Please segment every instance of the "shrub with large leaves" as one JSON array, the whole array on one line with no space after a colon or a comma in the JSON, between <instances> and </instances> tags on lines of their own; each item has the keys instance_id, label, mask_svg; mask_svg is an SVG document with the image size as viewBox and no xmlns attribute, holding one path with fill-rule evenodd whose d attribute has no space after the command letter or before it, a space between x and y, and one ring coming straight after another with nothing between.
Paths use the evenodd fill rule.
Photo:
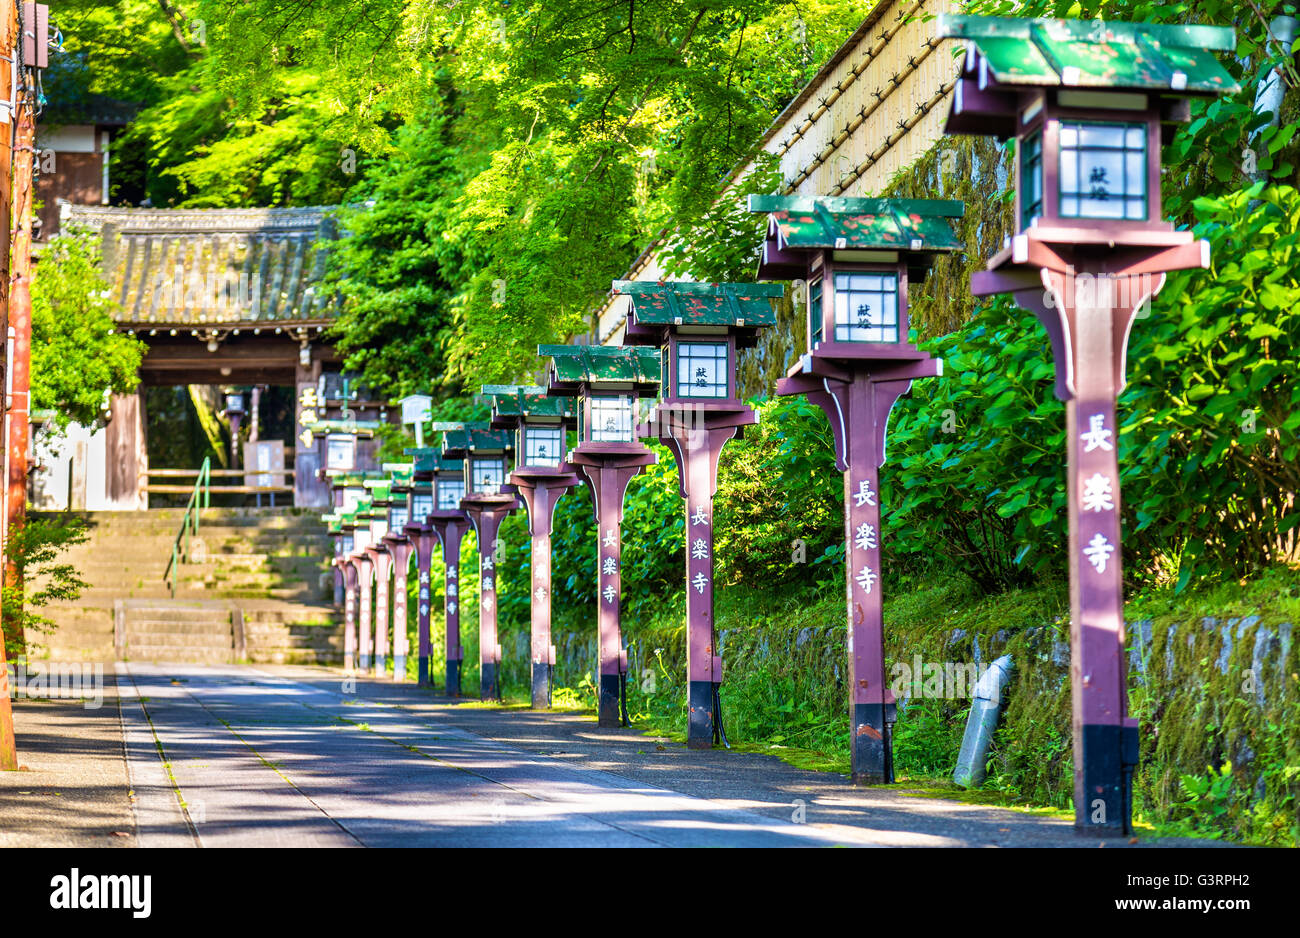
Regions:
<instances>
[{"instance_id":1,"label":"shrub with large leaves","mask_svg":"<svg viewBox=\"0 0 1300 938\"><path fill-rule=\"evenodd\" d=\"M1131 580L1187 582L1214 573L1244 574L1256 566L1295 556L1300 413L1296 353L1300 322L1293 303L1300 292L1300 194L1292 187L1256 187L1196 202L1197 234L1211 242L1211 268L1172 274L1146 317L1138 320L1129 340L1129 384L1120 399L1120 448L1126 574ZM982 308L963 330L927 344L945 363L945 378L920 382L896 410L882 482L888 548L897 555L941 554L988 591L1027 584L1035 577L1061 575L1066 531L1063 407L1051 394L1053 367L1044 331L1034 317L1001 298Z\"/></svg>"}]
</instances>

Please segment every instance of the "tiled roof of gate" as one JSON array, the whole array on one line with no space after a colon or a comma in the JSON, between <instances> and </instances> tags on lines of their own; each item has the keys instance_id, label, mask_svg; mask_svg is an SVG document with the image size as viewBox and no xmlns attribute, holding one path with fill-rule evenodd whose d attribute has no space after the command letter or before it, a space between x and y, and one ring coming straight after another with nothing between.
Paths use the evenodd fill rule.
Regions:
<instances>
[{"instance_id":1,"label":"tiled roof of gate","mask_svg":"<svg viewBox=\"0 0 1300 938\"><path fill-rule=\"evenodd\" d=\"M636 319L642 323L739 326L771 326L776 324L776 314L769 299L783 297L784 288L781 284L626 281L614 281L612 293L629 296Z\"/></svg>"},{"instance_id":2,"label":"tiled roof of gate","mask_svg":"<svg viewBox=\"0 0 1300 938\"><path fill-rule=\"evenodd\" d=\"M947 219L964 215L964 203L952 200L885 199L853 197L750 195L749 211L768 213L785 246L800 248L878 249L889 250L958 251L964 247Z\"/></svg>"},{"instance_id":3,"label":"tiled roof of gate","mask_svg":"<svg viewBox=\"0 0 1300 938\"><path fill-rule=\"evenodd\" d=\"M1240 88L1223 67L1212 52L1234 52L1236 45L1234 31L1228 27L1135 23L1098 20L1033 19L940 14L937 18L936 36L969 39L985 61L997 85L1060 86L1200 93L1234 93Z\"/></svg>"},{"instance_id":4,"label":"tiled roof of gate","mask_svg":"<svg viewBox=\"0 0 1300 938\"><path fill-rule=\"evenodd\" d=\"M338 238L332 207L188 210L184 209L144 209L68 205L60 222L63 229L72 224L101 234L102 263L117 310L114 317L121 324L139 326L223 327L232 325L265 328L330 323L338 313L337 296L321 288L327 253L322 243Z\"/></svg>"}]
</instances>

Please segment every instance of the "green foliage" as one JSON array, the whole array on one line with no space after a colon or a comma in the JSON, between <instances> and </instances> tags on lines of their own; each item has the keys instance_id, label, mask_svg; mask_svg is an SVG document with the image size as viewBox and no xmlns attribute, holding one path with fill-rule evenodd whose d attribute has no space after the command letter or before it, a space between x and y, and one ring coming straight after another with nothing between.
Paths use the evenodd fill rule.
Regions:
<instances>
[{"instance_id":1,"label":"green foliage","mask_svg":"<svg viewBox=\"0 0 1300 938\"><path fill-rule=\"evenodd\" d=\"M338 128L329 94L323 90L320 77L299 69L280 76L277 88L254 112L232 113L230 100L212 85L210 63L200 61L164 83L171 92L164 100L140 113L118 145L126 151L144 152L153 169L145 190L154 204L199 208L331 204L339 202L354 179L344 170L343 150L348 139Z\"/></svg>"},{"instance_id":2,"label":"green foliage","mask_svg":"<svg viewBox=\"0 0 1300 938\"><path fill-rule=\"evenodd\" d=\"M755 156L755 167L737 182L725 197L720 197L689 223L677 228L661 252L661 261L668 277L685 277L714 282L746 282L752 279L759 260L768 221L768 215L748 211L749 194L767 194L780 191L784 182L778 158L765 151Z\"/></svg>"},{"instance_id":3,"label":"green foliage","mask_svg":"<svg viewBox=\"0 0 1300 938\"><path fill-rule=\"evenodd\" d=\"M719 461L718 492L715 502L715 579L721 585L812 587L830 581L837 583L843 574L843 481L834 464L834 445L830 428L821 411L800 396L757 402L759 425L746 429L744 439L727 444Z\"/></svg>"},{"instance_id":4,"label":"green foliage","mask_svg":"<svg viewBox=\"0 0 1300 938\"><path fill-rule=\"evenodd\" d=\"M43 634L51 632L57 627L52 619L38 611L52 602L74 602L87 585L72 564L56 562L59 554L72 545L83 543L87 538L85 522L73 515L57 518L32 517L11 529L6 544L6 559L13 564L17 577L14 583L5 585L0 592L0 618L4 622L5 660L14 662L24 651L32 633Z\"/></svg>"},{"instance_id":5,"label":"green foliage","mask_svg":"<svg viewBox=\"0 0 1300 938\"><path fill-rule=\"evenodd\" d=\"M1212 268L1174 273L1130 335L1128 386L1120 399L1120 462L1123 481L1126 575L1135 581L1185 584L1192 578L1238 574L1288 557L1300 516L1292 495L1300 486L1300 374L1296 366L1300 324L1292 299L1300 288L1300 193L1291 187L1256 187L1197 202L1197 234L1211 242ZM1047 340L1038 320L999 297L958 332L926 344L945 364L945 378L921 382L898 405L891 425L890 460L881 472L887 548L896 555L923 560L935 551L987 590L1024 586L1042 577L1060 578L1066 531L1063 406L1052 396L1053 365L1043 353Z\"/></svg>"},{"instance_id":6,"label":"green foliage","mask_svg":"<svg viewBox=\"0 0 1300 938\"><path fill-rule=\"evenodd\" d=\"M70 230L53 239L35 267L32 289L31 385L33 410L52 409L57 425L64 428L71 421L90 427L100 419L110 393L130 393L138 386L138 369L146 346L132 335L116 332L112 316L114 304L108 297L108 285L99 271L98 240L87 233Z\"/></svg>"},{"instance_id":7,"label":"green foliage","mask_svg":"<svg viewBox=\"0 0 1300 938\"><path fill-rule=\"evenodd\" d=\"M346 300L345 311L332 333L352 367L360 371L368 385L385 388L393 397L414 393L437 393L440 398L452 397L463 390L460 380L446 369L447 353L461 319L453 305L454 293L449 284L461 262L455 246L443 236L448 223L447 190L456 184L456 154L445 140L447 120L441 112L433 111L422 121L401 127L396 136L397 153L365 182L366 203L344 209L340 219L346 235L330 255L330 273Z\"/></svg>"},{"instance_id":8,"label":"green foliage","mask_svg":"<svg viewBox=\"0 0 1300 938\"><path fill-rule=\"evenodd\" d=\"M647 240L668 225L720 232L733 220L754 229L756 219L712 206L718 178L754 155L757 136L858 22L859 11L831 2L642 3L595 8L578 0L525 6L471 0L451 5L305 2L291 9L270 0L233 5L210 0L197 6L209 29L206 57L194 67L212 103L178 100L151 111L152 140L170 177L188 186L203 185L206 199L301 199L306 191L266 185L284 176L322 178L324 163L245 173L258 149L284 145L325 152L296 128L320 123L320 136L366 152L365 178L346 198L375 198L373 222L353 211L347 221L357 243L338 267L352 307L339 332L352 364L385 392L420 386L448 396L479 383L515 380L536 370L535 345L589 331L588 313ZM691 256L691 262L723 272L748 268L752 246L736 240L717 257ZM287 75L312 74L314 85L296 98L286 92ZM404 363L373 350L391 338L406 340ZM195 155L176 163L164 148L172 138ZM775 178L762 157L754 184Z\"/></svg>"},{"instance_id":9,"label":"green foliage","mask_svg":"<svg viewBox=\"0 0 1300 938\"><path fill-rule=\"evenodd\" d=\"M1120 400L1125 416L1121 454L1126 519L1144 556L1139 562L1151 570L1165 552L1179 559L1179 584L1191 578L1242 572L1289 557L1300 515L1293 496L1300 488L1300 319L1293 301L1300 289L1300 193L1292 187L1255 187L1196 202L1197 234L1211 242L1212 262L1209 270L1174 273L1153 305L1152 319L1136 324L1130 352L1131 384Z\"/></svg>"},{"instance_id":10,"label":"green foliage","mask_svg":"<svg viewBox=\"0 0 1300 938\"><path fill-rule=\"evenodd\" d=\"M1052 363L1043 355L1045 333L1034 317L1001 300L979 311L973 321L957 333L929 344L931 352L945 361L945 378L918 382L910 395L900 400L890 421L889 460L881 471L882 505L886 506L883 544L893 555L924 567L935 553L989 591L1030 584L1037 574L1058 574L1066 521L1063 463L1064 425L1062 405L1051 394Z\"/></svg>"}]
</instances>

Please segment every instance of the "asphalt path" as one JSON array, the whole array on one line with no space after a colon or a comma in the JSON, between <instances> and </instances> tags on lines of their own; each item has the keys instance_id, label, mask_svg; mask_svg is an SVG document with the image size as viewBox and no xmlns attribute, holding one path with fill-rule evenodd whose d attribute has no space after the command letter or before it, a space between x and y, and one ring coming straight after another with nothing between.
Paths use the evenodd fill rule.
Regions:
<instances>
[{"instance_id":1,"label":"asphalt path","mask_svg":"<svg viewBox=\"0 0 1300 938\"><path fill-rule=\"evenodd\" d=\"M792 846L871 845L877 842L868 832L784 821L508 746L405 709L253 669L130 664L121 666L130 680L123 693L122 712L141 846L179 845L189 840L203 846L391 846L424 847L473 846Z\"/></svg>"},{"instance_id":2,"label":"asphalt path","mask_svg":"<svg viewBox=\"0 0 1300 938\"><path fill-rule=\"evenodd\" d=\"M1217 842L1142 839L1101 841L1076 834L1069 820L933 797L933 792L851 787L841 775L800 770L762 752L695 751L627 729L599 730L585 714L467 706L410 684L348 679L333 669L284 666L213 666L119 663L115 666L122 754L134 823L131 846L495 847L781 846L1218 846ZM115 747L99 746L107 763Z\"/></svg>"}]
</instances>

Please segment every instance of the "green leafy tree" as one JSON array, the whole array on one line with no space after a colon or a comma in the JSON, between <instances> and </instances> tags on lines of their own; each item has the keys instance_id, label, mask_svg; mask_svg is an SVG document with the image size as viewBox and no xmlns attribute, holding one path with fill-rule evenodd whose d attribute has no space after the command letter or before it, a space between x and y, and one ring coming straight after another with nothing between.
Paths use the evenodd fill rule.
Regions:
<instances>
[{"instance_id":1,"label":"green leafy tree","mask_svg":"<svg viewBox=\"0 0 1300 938\"><path fill-rule=\"evenodd\" d=\"M0 590L0 613L4 627L5 659L11 662L26 652L26 642L30 633L49 634L58 624L38 610L51 603L75 601L87 585L73 565L58 562L59 555L69 547L87 540L85 522L73 515L60 518L32 517L10 530L6 543L6 559L12 564L18 576Z\"/></svg>"},{"instance_id":2,"label":"green leafy tree","mask_svg":"<svg viewBox=\"0 0 1300 938\"><path fill-rule=\"evenodd\" d=\"M52 240L36 265L32 288L31 392L33 410L53 410L57 425L64 428L71 420L88 427L99 419L110 393L128 393L135 390L145 345L133 336L115 331L109 288L99 269L99 251L96 237L84 231L68 230Z\"/></svg>"}]
</instances>

